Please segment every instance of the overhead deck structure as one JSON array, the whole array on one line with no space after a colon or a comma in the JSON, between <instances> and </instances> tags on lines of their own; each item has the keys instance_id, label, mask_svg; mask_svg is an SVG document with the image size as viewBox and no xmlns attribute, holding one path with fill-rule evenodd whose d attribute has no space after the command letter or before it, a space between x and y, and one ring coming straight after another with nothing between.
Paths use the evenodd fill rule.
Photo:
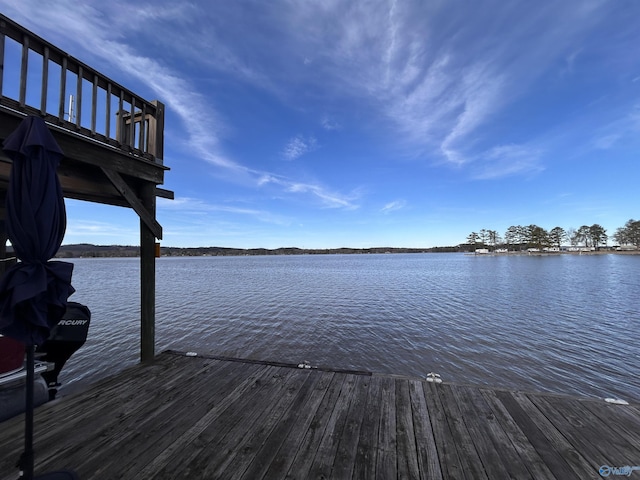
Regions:
<instances>
[{"instance_id":1,"label":"overhead deck structure","mask_svg":"<svg viewBox=\"0 0 640 480\"><path fill-rule=\"evenodd\" d=\"M0 14L0 142L4 140L28 115L42 116L65 155L57 171L65 197L134 209L140 219L141 301L141 361L151 360L155 354L155 242L162 237L162 228L156 219L156 197L173 198L173 192L159 188L164 182L164 174L168 169L163 163L164 106L160 101L147 101L4 16ZM12 162L0 150L0 258L6 258L6 234L4 204Z\"/></svg>"}]
</instances>

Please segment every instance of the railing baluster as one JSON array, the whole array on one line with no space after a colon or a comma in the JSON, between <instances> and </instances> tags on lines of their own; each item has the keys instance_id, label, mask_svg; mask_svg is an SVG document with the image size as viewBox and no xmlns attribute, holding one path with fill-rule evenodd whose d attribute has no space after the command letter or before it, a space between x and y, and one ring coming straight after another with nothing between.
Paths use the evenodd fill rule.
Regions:
<instances>
[{"instance_id":1,"label":"railing baluster","mask_svg":"<svg viewBox=\"0 0 640 480\"><path fill-rule=\"evenodd\" d=\"M82 99L82 89L83 73L83 69L81 65L78 67L76 91L77 98L76 99L76 127L79 129L81 126Z\"/></svg>"},{"instance_id":2,"label":"railing baluster","mask_svg":"<svg viewBox=\"0 0 640 480\"><path fill-rule=\"evenodd\" d=\"M67 60L66 56L63 56L61 64L60 90L59 104L58 117L59 122L64 122L65 107L66 95L66 86L67 64ZM68 120L71 121L71 119Z\"/></svg>"},{"instance_id":3,"label":"railing baluster","mask_svg":"<svg viewBox=\"0 0 640 480\"><path fill-rule=\"evenodd\" d=\"M144 153L146 153L145 143L146 133L145 123L146 119L146 107L145 103L142 103L141 115L139 131L139 137L138 146L140 150Z\"/></svg>"},{"instance_id":4,"label":"railing baluster","mask_svg":"<svg viewBox=\"0 0 640 480\"><path fill-rule=\"evenodd\" d=\"M111 84L112 83L108 82L106 92L106 107L105 130L105 136L110 139L110 128L111 106Z\"/></svg>"},{"instance_id":5,"label":"railing baluster","mask_svg":"<svg viewBox=\"0 0 640 480\"><path fill-rule=\"evenodd\" d=\"M42 79L41 100L41 105L40 112L42 116L46 115L48 88L48 78L49 56L49 46L44 46L43 59Z\"/></svg>"},{"instance_id":6,"label":"railing baluster","mask_svg":"<svg viewBox=\"0 0 640 480\"><path fill-rule=\"evenodd\" d=\"M132 94L131 99L130 117L129 134L129 143L130 147L135 148L135 98Z\"/></svg>"},{"instance_id":7,"label":"railing baluster","mask_svg":"<svg viewBox=\"0 0 640 480\"><path fill-rule=\"evenodd\" d=\"M4 33L0 33L0 96L2 95L3 89L4 67L4 63L5 41L5 37Z\"/></svg>"},{"instance_id":8,"label":"railing baluster","mask_svg":"<svg viewBox=\"0 0 640 480\"><path fill-rule=\"evenodd\" d=\"M98 81L98 76L94 74L93 88L92 93L92 102L91 125L91 131L94 136L96 133L96 125L97 103Z\"/></svg>"},{"instance_id":9,"label":"railing baluster","mask_svg":"<svg viewBox=\"0 0 640 480\"><path fill-rule=\"evenodd\" d=\"M27 83L28 61L29 37L25 34L23 37L22 50L21 67L21 71L19 93L19 107L24 108L26 104L26 91Z\"/></svg>"},{"instance_id":10,"label":"railing baluster","mask_svg":"<svg viewBox=\"0 0 640 480\"><path fill-rule=\"evenodd\" d=\"M124 118L123 104L124 100L123 98L124 92L120 89L118 109L117 116L118 114L118 121L116 127L116 139L122 146L125 142L125 134L126 126L124 123Z\"/></svg>"}]
</instances>

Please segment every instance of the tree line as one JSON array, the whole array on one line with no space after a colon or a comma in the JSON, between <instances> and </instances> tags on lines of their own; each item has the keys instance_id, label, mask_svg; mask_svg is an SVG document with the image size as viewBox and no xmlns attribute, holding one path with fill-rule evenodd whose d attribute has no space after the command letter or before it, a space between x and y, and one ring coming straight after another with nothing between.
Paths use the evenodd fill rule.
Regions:
<instances>
[{"instance_id":1,"label":"tree line","mask_svg":"<svg viewBox=\"0 0 640 480\"><path fill-rule=\"evenodd\" d=\"M590 226L584 225L577 229L573 228L564 229L558 226L548 230L536 225L522 226L510 226L502 236L495 230L482 229L477 232L472 232L466 239L467 245L474 248L505 248L522 250L528 248L559 248L564 244L568 243L572 246L576 247L580 246L596 248L607 245L609 238L605 228L598 224L594 224ZM640 220L629 219L624 226L617 229L613 236L614 241L621 246L634 246L640 248Z\"/></svg>"},{"instance_id":2,"label":"tree line","mask_svg":"<svg viewBox=\"0 0 640 480\"><path fill-rule=\"evenodd\" d=\"M167 247L161 246L160 257L185 256L253 256L276 255L310 255L333 254L370 254L395 253L457 252L459 247L408 248L386 247L359 248L307 249L288 247L271 249L261 248L248 249L221 247ZM61 245L56 258L97 258L120 257L138 257L140 248L135 246L78 244ZM10 254L14 250L9 246L7 250Z\"/></svg>"}]
</instances>

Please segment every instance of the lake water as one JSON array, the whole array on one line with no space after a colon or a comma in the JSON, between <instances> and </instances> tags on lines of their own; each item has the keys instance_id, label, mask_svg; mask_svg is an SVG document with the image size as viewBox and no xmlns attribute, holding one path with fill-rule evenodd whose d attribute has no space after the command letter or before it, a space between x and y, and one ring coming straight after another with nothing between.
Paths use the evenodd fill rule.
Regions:
<instances>
[{"instance_id":1,"label":"lake water","mask_svg":"<svg viewBox=\"0 0 640 480\"><path fill-rule=\"evenodd\" d=\"M531 390L640 400L640 255L473 256L458 254L390 254L386 255L350 255L160 258L157 263L156 336L157 352L168 349L291 363L309 362L313 365L424 377L434 371L447 381ZM93 320L86 345L70 360L61 375L62 393L69 392L136 363L139 353L139 259L77 259L72 283L78 291L69 299L89 305Z\"/></svg>"}]
</instances>

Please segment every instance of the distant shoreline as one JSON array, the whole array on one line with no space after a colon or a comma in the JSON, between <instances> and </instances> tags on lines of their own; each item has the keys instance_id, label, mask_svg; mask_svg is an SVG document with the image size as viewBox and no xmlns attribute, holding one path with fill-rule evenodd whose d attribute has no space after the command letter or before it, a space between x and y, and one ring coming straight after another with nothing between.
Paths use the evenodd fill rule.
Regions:
<instances>
[{"instance_id":1,"label":"distant shoreline","mask_svg":"<svg viewBox=\"0 0 640 480\"><path fill-rule=\"evenodd\" d=\"M439 253L443 252L454 253L463 251L458 247L409 248L395 247L377 247L357 249L353 248L315 249L306 249L294 247L285 247L273 249L260 248L248 249L221 247L166 247L160 246L160 257L203 256L261 256L284 255L316 255L339 254L365 254L422 253ZM139 257L139 246L106 246L87 244L77 244L75 245L64 245L59 248L57 258L128 257Z\"/></svg>"},{"instance_id":2,"label":"distant shoreline","mask_svg":"<svg viewBox=\"0 0 640 480\"><path fill-rule=\"evenodd\" d=\"M624 250L620 251L614 250L603 250L599 251L571 251L549 252L529 252L525 251L495 252L483 253L465 252L465 255L480 256L511 256L515 255L528 256L543 256L566 255L584 256L587 255L640 255L640 250Z\"/></svg>"},{"instance_id":3,"label":"distant shoreline","mask_svg":"<svg viewBox=\"0 0 640 480\"><path fill-rule=\"evenodd\" d=\"M293 247L286 247L274 249L259 248L253 249L246 249L222 247L160 247L160 257L209 256L262 256L285 255L325 255L348 254L384 254L429 253L461 253L480 256L537 255L541 256L556 255L597 255L609 254L640 255L640 250L623 251L607 250L576 252L571 251L551 252L535 252L521 251L476 253L460 246L451 246L447 247L415 248L388 247L354 248L314 249L305 249ZM56 258L96 258L115 257L120 258L139 257L139 247L112 245L108 246L88 244L62 245Z\"/></svg>"}]
</instances>

